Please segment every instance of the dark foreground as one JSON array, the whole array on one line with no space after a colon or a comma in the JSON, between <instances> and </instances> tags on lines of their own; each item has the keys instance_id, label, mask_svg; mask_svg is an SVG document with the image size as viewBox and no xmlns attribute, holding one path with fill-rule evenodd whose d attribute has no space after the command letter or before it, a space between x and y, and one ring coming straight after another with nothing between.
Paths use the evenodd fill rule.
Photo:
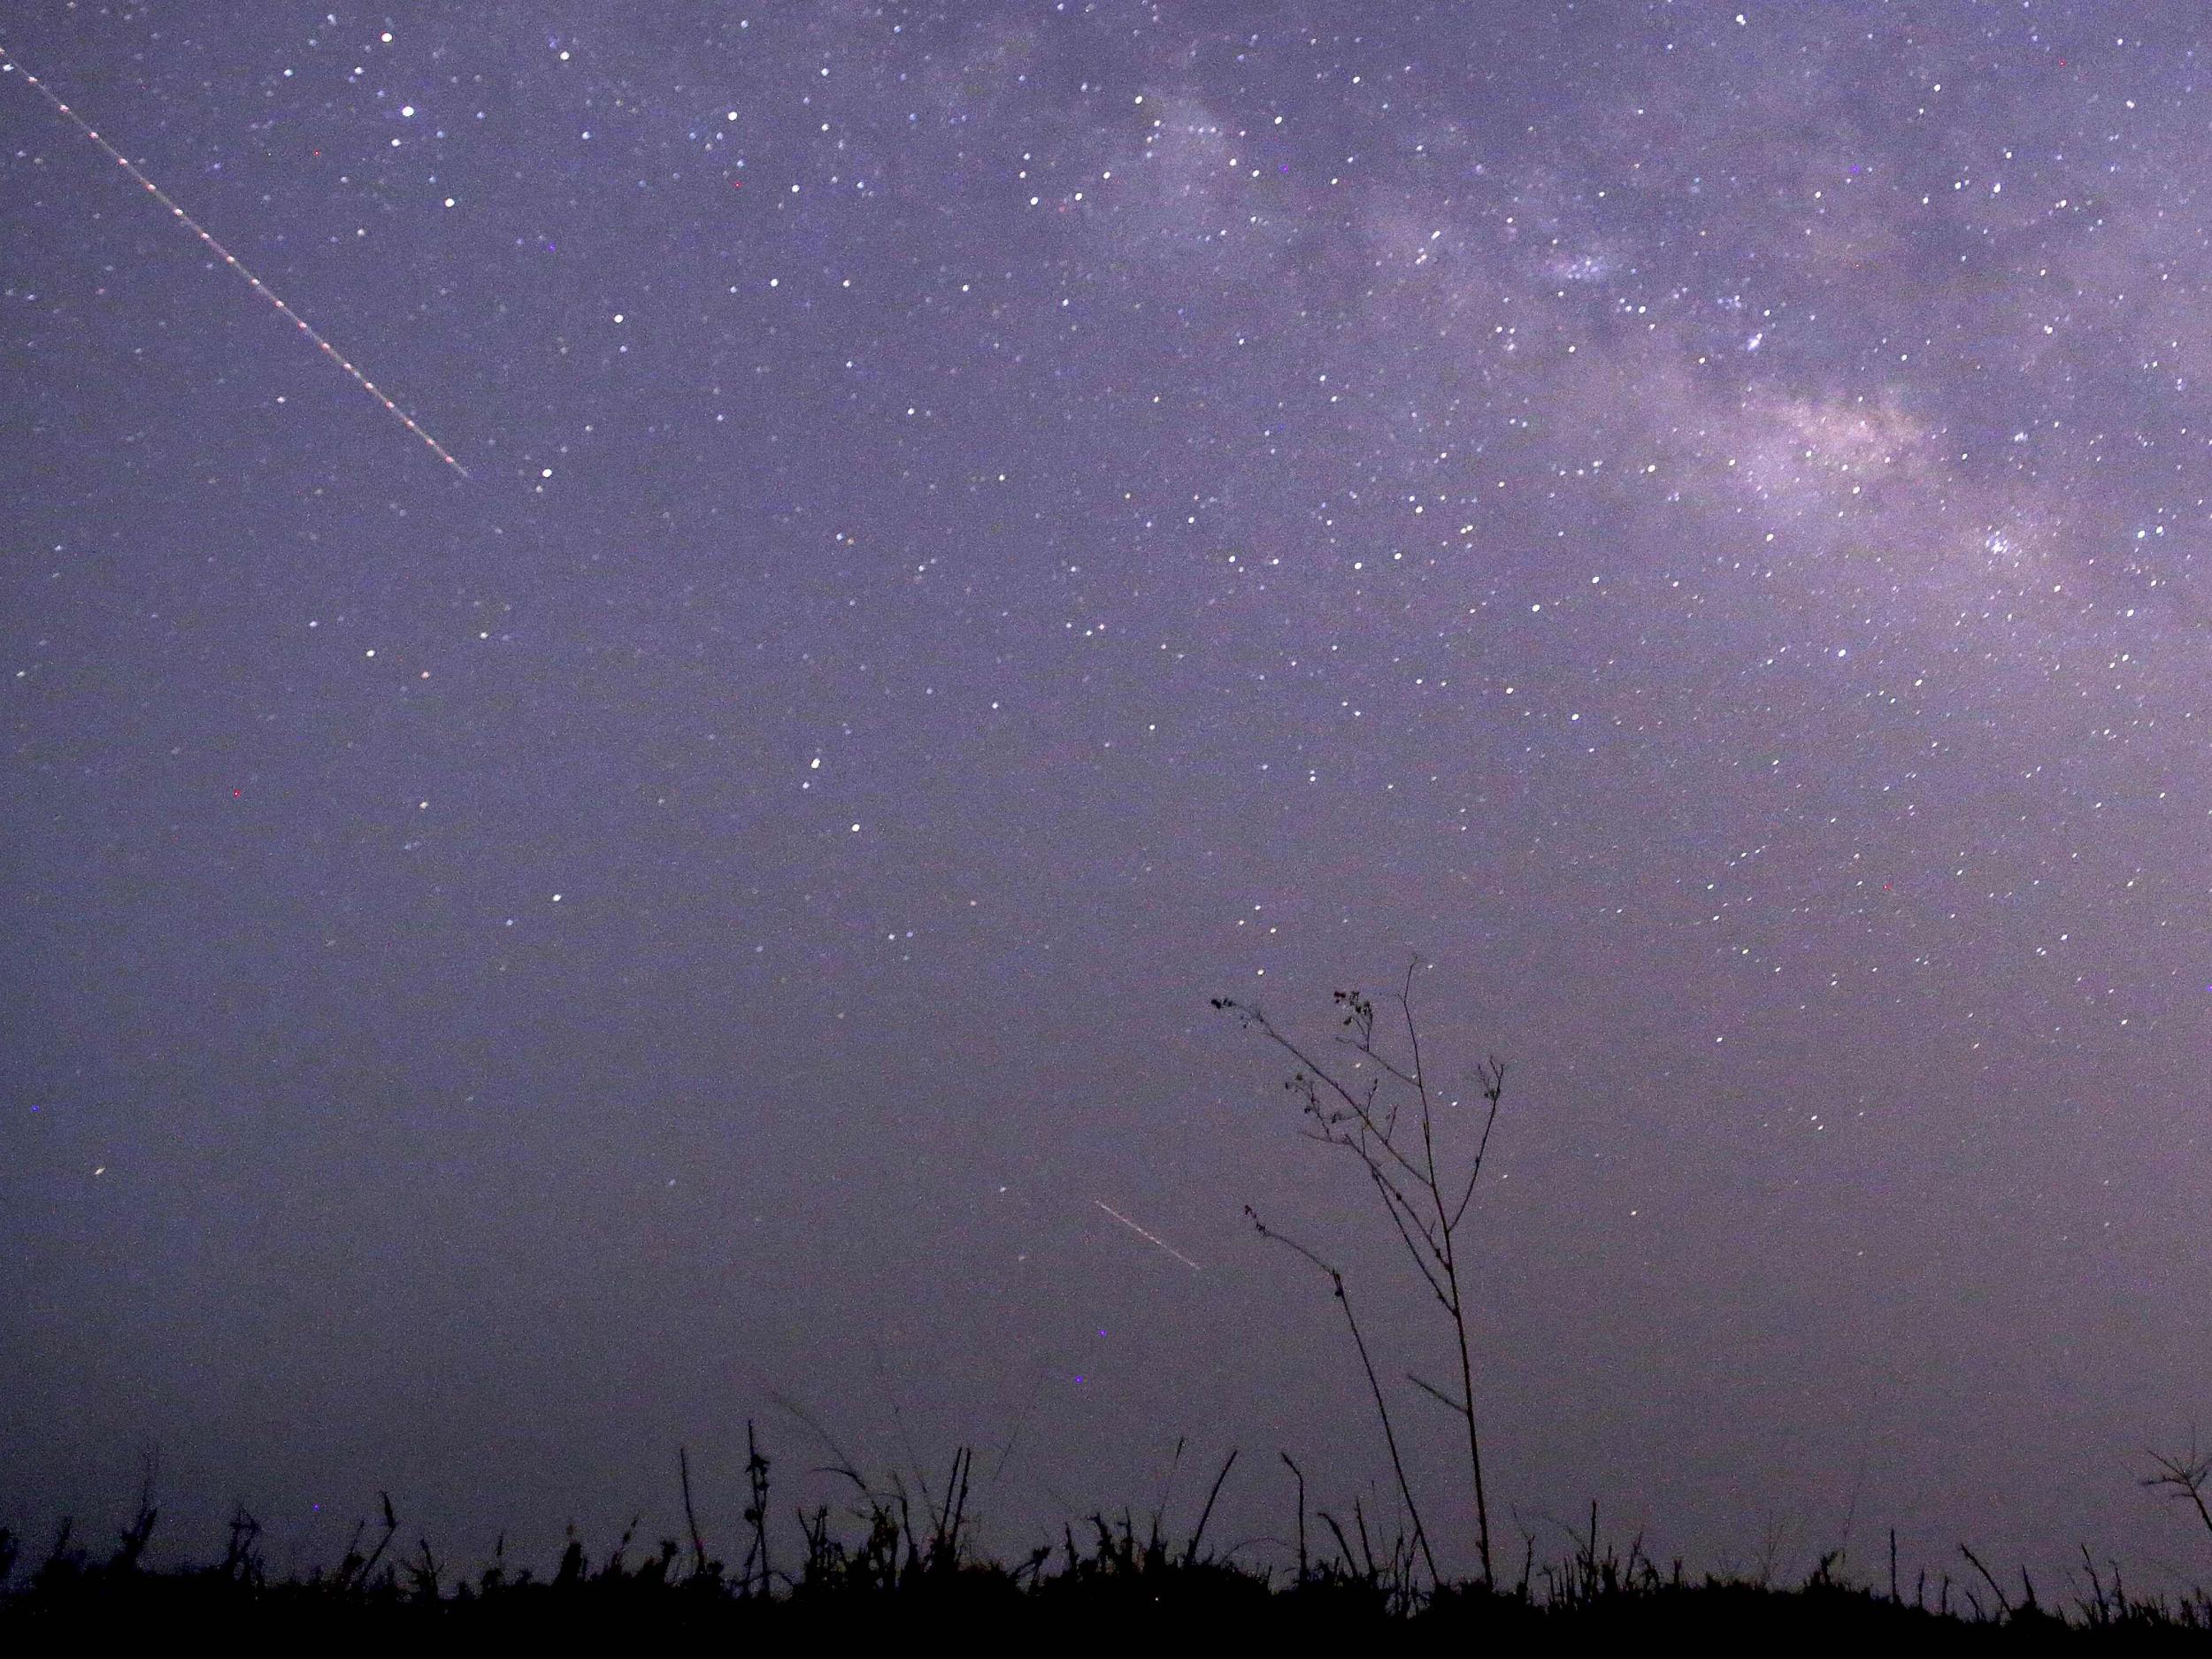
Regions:
<instances>
[{"instance_id":1,"label":"dark foreground","mask_svg":"<svg viewBox=\"0 0 2212 1659\"><path fill-rule=\"evenodd\" d=\"M399 1525L387 1506L380 1538L356 1543L338 1567L287 1581L267 1577L257 1549L258 1528L241 1512L226 1559L206 1566L150 1570L142 1563L154 1516L147 1508L108 1557L96 1560L63 1534L41 1564L17 1572L15 1540L0 1531L0 1643L106 1637L157 1644L200 1637L335 1642L532 1640L635 1642L672 1638L805 1641L869 1634L1067 1642L1104 1636L1295 1643L1385 1640L1414 1652L1502 1643L1514 1650L1571 1643L1800 1643L1831 1648L2123 1646L2172 1651L2212 1651L2212 1598L2140 1599L2089 1563L2062 1603L2039 1597L2032 1584L2002 1584L1972 1563L1965 1575L1876 1590L1821 1570L1793 1588L1684 1575L1592 1544L1552 1567L1525 1565L1512 1587L1423 1586L1406 1548L1367 1556L1364 1539L1333 1559L1271 1574L1201 1553L1197 1536L1181 1546L1102 1518L1012 1566L976 1559L963 1545L957 1510L917 1517L902 1498L855 1513L856 1541L833 1538L827 1511L803 1517L804 1552L787 1567L763 1557L763 1531L736 1571L710 1557L701 1540L668 1540L640 1561L624 1545L596 1563L573 1538L551 1577L496 1564L459 1576L423 1544L404 1556L391 1549Z\"/></svg>"}]
</instances>

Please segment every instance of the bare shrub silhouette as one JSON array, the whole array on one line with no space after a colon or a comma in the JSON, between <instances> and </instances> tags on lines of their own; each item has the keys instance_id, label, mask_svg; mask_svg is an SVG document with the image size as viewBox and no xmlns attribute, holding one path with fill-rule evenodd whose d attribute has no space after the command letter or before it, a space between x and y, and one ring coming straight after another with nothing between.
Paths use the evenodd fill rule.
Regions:
<instances>
[{"instance_id":1,"label":"bare shrub silhouette","mask_svg":"<svg viewBox=\"0 0 2212 1659\"><path fill-rule=\"evenodd\" d=\"M1424 1066L1420 1030L1409 994L1421 959L1415 957L1394 997L1405 1051L1394 1056L1378 1037L1375 1002L1356 989L1333 993L1341 1028L1333 1039L1348 1058L1333 1070L1274 1024L1257 1004L1224 996L1211 1003L1289 1056L1297 1068L1283 1086L1299 1100L1308 1138L1346 1150L1357 1161L1448 1327L1459 1369L1457 1394L1407 1371L1406 1379L1463 1420L1477 1525L1477 1550L1482 1586L1494 1588L1490 1523L1477 1416L1466 1265L1458 1233L1474 1197L1502 1100L1507 1068L1491 1056L1475 1071L1475 1099L1464 1103L1480 1125L1462 1174L1438 1146L1443 1115L1463 1107L1458 1098L1438 1099ZM1443 1583L1413 1496L1373 1357L1354 1315L1342 1273L1310 1248L1279 1232L1248 1206L1245 1212L1262 1236L1283 1244L1328 1276L1364 1368L1417 1546L1433 1585Z\"/></svg>"},{"instance_id":2,"label":"bare shrub silhouette","mask_svg":"<svg viewBox=\"0 0 2212 1659\"><path fill-rule=\"evenodd\" d=\"M2199 1453L2193 1432L2187 1452L2171 1455L2148 1450L2145 1454L2155 1466L2154 1472L2141 1479L2142 1486L2188 1502L2208 1532L2212 1533L2212 1507L2208 1507L2208 1494L2212 1494L2212 1454Z\"/></svg>"}]
</instances>

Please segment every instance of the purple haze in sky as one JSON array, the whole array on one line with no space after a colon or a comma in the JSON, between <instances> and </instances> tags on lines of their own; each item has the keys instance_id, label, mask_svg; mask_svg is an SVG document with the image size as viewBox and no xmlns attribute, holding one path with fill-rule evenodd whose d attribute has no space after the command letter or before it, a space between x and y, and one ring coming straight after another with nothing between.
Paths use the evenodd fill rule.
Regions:
<instances>
[{"instance_id":1,"label":"purple haze in sky","mask_svg":"<svg viewBox=\"0 0 2212 1659\"><path fill-rule=\"evenodd\" d=\"M2145 1573L2201 1573L2202 1539L2135 1481L2205 1411L2212 978L2212 130L2198 4L835 4L743 6L22 7L0 81L8 970L0 1123L0 1520L37 1538L65 1509L104 1532L159 1446L166 1546L206 1550L241 1500L271 1529L273 1567L334 1557L379 1490L453 1559L677 1527L676 1447L688 1446L710 1541L737 1535L749 1415L776 1462L779 1502L837 1499L810 1417L864 1466L931 1472L974 1443L987 1540L1011 1550L1094 1507L1150 1509L1186 1435L1169 1520L1232 1445L1245 1448L1209 1536L1287 1537L1292 1453L1322 1507L1393 1506L1365 1383L1324 1281L1249 1231L1244 1204L1343 1264L1393 1379L1437 1363L1432 1312L1351 1166L1300 1139L1279 1066L1206 1001L1233 995L1325 1043L1334 987L1392 987L1412 954L1430 1070L1455 1091L1492 1051L1514 1069L1474 1218L1486 1471L1500 1536L1558 1551L1589 1501L1657 1558L1801 1571L1833 1548L1870 1574L1893 1525L1905 1573L1978 1554L2055 1571L2082 1539ZM40 79L469 471L463 481L24 81ZM1400 1386L1408 1460L1455 1566L1472 1556L1450 1416Z\"/></svg>"}]
</instances>

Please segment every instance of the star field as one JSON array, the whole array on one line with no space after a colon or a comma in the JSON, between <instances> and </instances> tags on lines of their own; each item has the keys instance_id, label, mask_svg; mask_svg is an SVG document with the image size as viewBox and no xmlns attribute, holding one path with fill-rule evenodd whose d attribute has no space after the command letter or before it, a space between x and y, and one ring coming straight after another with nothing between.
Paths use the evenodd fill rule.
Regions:
<instances>
[{"instance_id":1,"label":"star field","mask_svg":"<svg viewBox=\"0 0 2212 1659\"><path fill-rule=\"evenodd\" d=\"M11 816L0 1479L18 1527L127 1504L146 1443L211 1525L241 1496L306 1560L335 1550L375 1489L463 1554L672 1503L672 1448L687 1443L734 1527L749 1414L798 1481L816 1450L781 1395L879 1465L1014 1445L985 1500L1004 1537L1100 1506L1150 1505L1172 1445L1291 1450L1340 1506L1388 1472L1333 1310L1242 1222L1248 1201L1340 1255L1407 1364L1426 1355L1421 1294L1345 1171L1299 1141L1270 1058L1206 1006L1230 995L1321 1033L1333 987L1393 985L1413 952L1425 1037L1456 1078L1493 1051L1514 1064L1478 1227L1492 1502L1540 1535L1594 1497L1655 1555L1719 1564L1898 1537L1909 1565L1970 1540L2042 1570L2085 1537L2154 1573L2191 1547L2133 1477L2203 1409L2212 878L2206 537L2212 529L2212 90L2193 6L2001 4L841 4L629 16L595 7L49 7L11 26L0 90L6 557L0 642ZM1224 1493L1231 1531L1279 1531L1289 1499L1256 1474ZM1408 1404L1409 1440L1440 1489L1454 1426ZM25 81L29 73L142 175L143 189Z\"/></svg>"}]
</instances>

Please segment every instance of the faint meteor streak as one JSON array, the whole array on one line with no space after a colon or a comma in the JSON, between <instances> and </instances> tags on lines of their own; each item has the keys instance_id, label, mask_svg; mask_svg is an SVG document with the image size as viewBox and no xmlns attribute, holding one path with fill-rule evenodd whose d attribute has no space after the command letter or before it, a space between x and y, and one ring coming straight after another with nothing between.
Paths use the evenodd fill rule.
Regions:
<instances>
[{"instance_id":1,"label":"faint meteor streak","mask_svg":"<svg viewBox=\"0 0 2212 1659\"><path fill-rule=\"evenodd\" d=\"M1094 1198L1094 1202L1109 1215L1141 1237L1194 1271L1201 1271L1201 1264L1183 1254L1160 1238L1100 1199Z\"/></svg>"}]
</instances>

